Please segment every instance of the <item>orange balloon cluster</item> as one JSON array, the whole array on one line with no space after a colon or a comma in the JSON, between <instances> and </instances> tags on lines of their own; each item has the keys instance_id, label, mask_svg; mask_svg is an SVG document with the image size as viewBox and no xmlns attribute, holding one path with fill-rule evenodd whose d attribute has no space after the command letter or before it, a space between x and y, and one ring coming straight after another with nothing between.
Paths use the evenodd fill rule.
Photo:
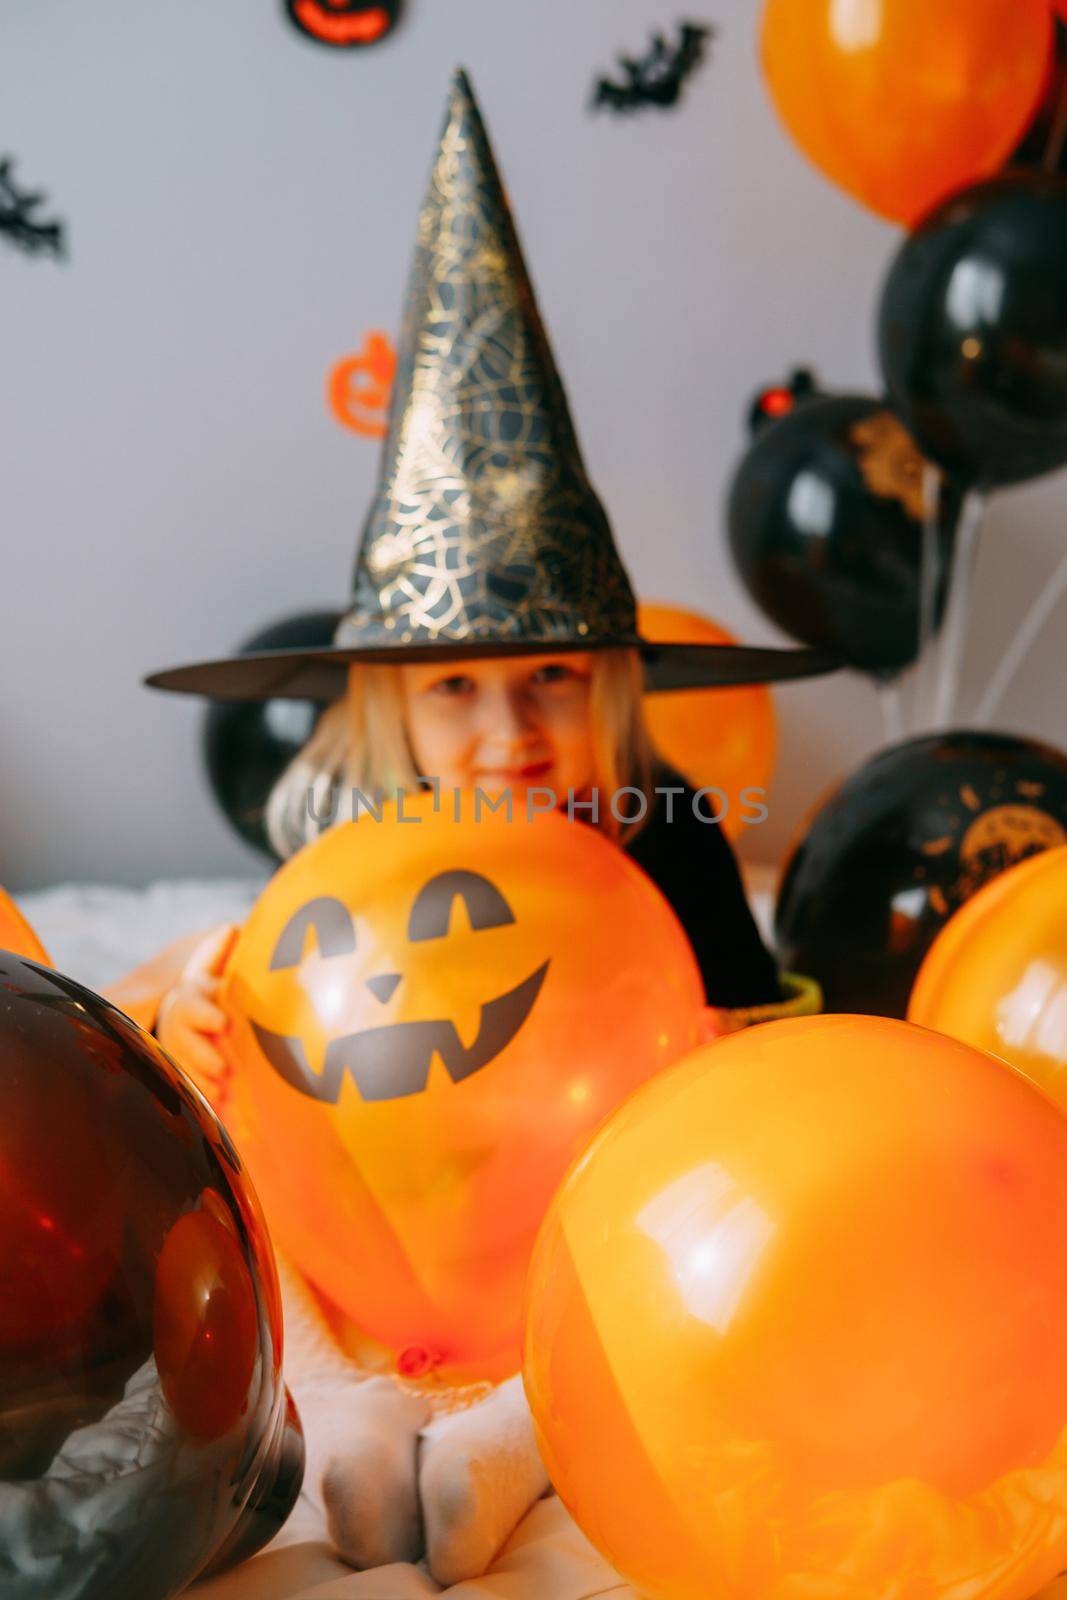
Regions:
<instances>
[{"instance_id":1,"label":"orange balloon cluster","mask_svg":"<svg viewBox=\"0 0 1067 1600\"><path fill-rule=\"evenodd\" d=\"M918 975L909 1004L908 1019L996 1053L1031 1078L1067 1109L1067 845L1025 860L987 885L951 918L931 948Z\"/></svg>"},{"instance_id":2,"label":"orange balloon cluster","mask_svg":"<svg viewBox=\"0 0 1067 1600\"><path fill-rule=\"evenodd\" d=\"M593 1128L635 1088L696 1043L703 1005L702 981L686 936L664 898L624 854L590 828L554 813L510 822L502 812L474 814L472 795L462 795L458 822L451 798L435 813L429 795L334 828L284 866L259 900L237 942L224 981L222 1003L233 1021L223 1043L234 1068L231 1100L221 1108L247 1161L277 1242L343 1316L388 1349L406 1376L497 1377L519 1369L523 1283L536 1232L565 1169Z\"/></svg>"},{"instance_id":3,"label":"orange balloon cluster","mask_svg":"<svg viewBox=\"0 0 1067 1600\"><path fill-rule=\"evenodd\" d=\"M1053 19L1048 0L765 0L761 45L764 71L774 104L796 144L823 173L875 212L909 226L950 193L999 170L1018 144L1041 99L1053 52Z\"/></svg>"},{"instance_id":4,"label":"orange balloon cluster","mask_svg":"<svg viewBox=\"0 0 1067 1600\"><path fill-rule=\"evenodd\" d=\"M0 887L0 950L6 950L45 965L50 965L49 957L33 930L9 895Z\"/></svg>"},{"instance_id":5,"label":"orange balloon cluster","mask_svg":"<svg viewBox=\"0 0 1067 1600\"><path fill-rule=\"evenodd\" d=\"M762 804L773 771L776 743L776 722L771 692L763 685L725 689L680 691L645 696L644 713L654 746L661 757L696 788L707 787L722 790L728 803L721 827L735 841L755 817L755 808ZM641 603L637 622L642 636L657 643L736 644L734 635L698 613L659 603ZM755 798L744 798L749 791L757 791Z\"/></svg>"},{"instance_id":6,"label":"orange balloon cluster","mask_svg":"<svg viewBox=\"0 0 1067 1600\"><path fill-rule=\"evenodd\" d=\"M892 1019L832 1016L769 1024L702 1048L639 1092L603 1127L562 1188L539 1239L531 1268L525 1380L546 1464L561 1496L598 1549L650 1600L822 1595L1025 1600L1067 1564L1067 1119L1020 1076L974 1048Z\"/></svg>"}]
</instances>

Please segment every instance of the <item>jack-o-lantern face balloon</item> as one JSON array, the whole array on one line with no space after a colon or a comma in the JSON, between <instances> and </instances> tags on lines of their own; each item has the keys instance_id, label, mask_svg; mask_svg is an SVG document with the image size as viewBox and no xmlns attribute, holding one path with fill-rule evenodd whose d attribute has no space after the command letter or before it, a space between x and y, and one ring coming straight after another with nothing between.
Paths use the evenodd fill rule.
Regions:
<instances>
[{"instance_id":1,"label":"jack-o-lantern face balloon","mask_svg":"<svg viewBox=\"0 0 1067 1600\"><path fill-rule=\"evenodd\" d=\"M623 853L586 826L555 814L511 821L501 812L474 814L473 795L434 811L428 795L334 829L299 854L273 880L242 931L228 969L222 1001L233 1022L223 1041L234 1067L225 1114L253 1173L277 1242L345 1317L389 1350L406 1375L496 1377L518 1369L524 1277L534 1238L552 1193L587 1135L630 1091L680 1055L695 1037L704 1000L698 968L681 926L657 890Z\"/></svg>"},{"instance_id":2,"label":"jack-o-lantern face balloon","mask_svg":"<svg viewBox=\"0 0 1067 1600\"><path fill-rule=\"evenodd\" d=\"M0 950L6 950L30 960L49 966L50 959L33 930L8 894L0 888Z\"/></svg>"},{"instance_id":3,"label":"jack-o-lantern face balloon","mask_svg":"<svg viewBox=\"0 0 1067 1600\"><path fill-rule=\"evenodd\" d=\"M400 0L374 0L373 4L357 3L353 0L286 0L286 10L292 22L306 36L327 47L338 49L350 49L374 44L387 35L395 25L400 11Z\"/></svg>"}]
</instances>

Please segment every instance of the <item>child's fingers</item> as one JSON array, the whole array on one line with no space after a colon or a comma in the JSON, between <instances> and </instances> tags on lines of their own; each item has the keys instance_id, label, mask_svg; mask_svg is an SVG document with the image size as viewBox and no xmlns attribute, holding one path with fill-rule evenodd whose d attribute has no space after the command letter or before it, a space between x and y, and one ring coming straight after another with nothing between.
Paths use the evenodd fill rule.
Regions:
<instances>
[{"instance_id":1,"label":"child's fingers","mask_svg":"<svg viewBox=\"0 0 1067 1600\"><path fill-rule=\"evenodd\" d=\"M226 1014L208 994L190 988L175 1004L173 1016L180 1026L195 1033L216 1035L225 1031L229 1020Z\"/></svg>"},{"instance_id":2,"label":"child's fingers","mask_svg":"<svg viewBox=\"0 0 1067 1600\"><path fill-rule=\"evenodd\" d=\"M208 935L197 945L187 963L183 973L183 980L219 979L239 931L238 926L231 924L223 924Z\"/></svg>"},{"instance_id":3,"label":"child's fingers","mask_svg":"<svg viewBox=\"0 0 1067 1600\"><path fill-rule=\"evenodd\" d=\"M226 1064L222 1056L204 1036L187 1030L176 1029L172 1038L165 1046L181 1068L203 1088L216 1088L224 1081L227 1074Z\"/></svg>"}]
</instances>

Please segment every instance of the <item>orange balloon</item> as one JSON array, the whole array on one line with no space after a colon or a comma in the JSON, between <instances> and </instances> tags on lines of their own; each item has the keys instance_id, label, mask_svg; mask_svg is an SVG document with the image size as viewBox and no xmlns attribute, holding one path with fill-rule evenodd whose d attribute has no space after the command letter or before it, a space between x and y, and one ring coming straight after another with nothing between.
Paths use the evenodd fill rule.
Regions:
<instances>
[{"instance_id":1,"label":"orange balloon","mask_svg":"<svg viewBox=\"0 0 1067 1600\"><path fill-rule=\"evenodd\" d=\"M703 1047L635 1095L601 1130L558 1194L530 1266L525 1382L547 1468L564 1501L600 1552L649 1600L890 1596L1025 1600L1067 1564L1067 1120L1051 1102L989 1055L898 1020L833 1015L769 1024Z\"/></svg>"},{"instance_id":2,"label":"orange balloon","mask_svg":"<svg viewBox=\"0 0 1067 1600\"><path fill-rule=\"evenodd\" d=\"M722 789L728 802L721 826L731 840L737 840L747 824L760 820L756 812L763 803L773 770L776 742L776 725L772 697L766 686L748 686L730 689L683 691L647 695L644 702L645 718L658 754L694 786ZM735 644L735 636L700 614L665 604L646 603L639 606L639 632L651 641L669 643Z\"/></svg>"},{"instance_id":3,"label":"orange balloon","mask_svg":"<svg viewBox=\"0 0 1067 1600\"><path fill-rule=\"evenodd\" d=\"M908 1019L996 1053L1031 1078L1067 1110L1067 845L1023 861L988 884L949 920L926 956L911 994Z\"/></svg>"},{"instance_id":4,"label":"orange balloon","mask_svg":"<svg viewBox=\"0 0 1067 1600\"><path fill-rule=\"evenodd\" d=\"M33 930L8 894L0 887L0 950L5 950L45 965L50 965L50 959Z\"/></svg>"},{"instance_id":5,"label":"orange balloon","mask_svg":"<svg viewBox=\"0 0 1067 1600\"><path fill-rule=\"evenodd\" d=\"M799 149L828 177L876 213L909 226L949 194L999 170L1016 147L1041 99L1053 49L1053 20L1048 0L765 0L761 44L763 68L775 107Z\"/></svg>"},{"instance_id":6,"label":"orange balloon","mask_svg":"<svg viewBox=\"0 0 1067 1600\"><path fill-rule=\"evenodd\" d=\"M233 1021L223 1045L236 1070L225 1115L249 1167L277 1243L344 1317L389 1350L400 1372L430 1380L503 1377L521 1364L522 1287L536 1232L565 1169L594 1127L633 1089L696 1043L704 1001L699 971L685 935L665 899L626 855L593 830L556 813L510 822L502 812L473 816L473 795L461 795L458 822L450 792L435 815L429 794L334 828L287 863L264 892L237 941L224 982L222 1003Z\"/></svg>"}]
</instances>

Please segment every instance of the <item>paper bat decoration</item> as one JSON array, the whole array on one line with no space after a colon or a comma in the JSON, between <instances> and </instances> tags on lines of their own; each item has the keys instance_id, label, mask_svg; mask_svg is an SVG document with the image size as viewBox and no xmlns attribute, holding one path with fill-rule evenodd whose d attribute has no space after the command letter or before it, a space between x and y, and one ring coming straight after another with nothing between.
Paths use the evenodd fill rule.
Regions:
<instances>
[{"instance_id":1,"label":"paper bat decoration","mask_svg":"<svg viewBox=\"0 0 1067 1600\"><path fill-rule=\"evenodd\" d=\"M55 220L43 221L35 214L45 198L44 194L23 192L17 186L12 176L13 158L4 156L0 161L0 234L18 247L32 254L50 252L57 257L65 254L65 237L63 225Z\"/></svg>"},{"instance_id":2,"label":"paper bat decoration","mask_svg":"<svg viewBox=\"0 0 1067 1600\"><path fill-rule=\"evenodd\" d=\"M639 59L619 54L618 61L624 77L622 83L602 76L595 85L592 103L594 109L605 106L616 112L628 112L648 106L671 108L679 102L685 83L704 61L708 41L714 38L716 30L710 23L681 23L676 42L668 42L666 34L654 33L650 49Z\"/></svg>"}]
</instances>

